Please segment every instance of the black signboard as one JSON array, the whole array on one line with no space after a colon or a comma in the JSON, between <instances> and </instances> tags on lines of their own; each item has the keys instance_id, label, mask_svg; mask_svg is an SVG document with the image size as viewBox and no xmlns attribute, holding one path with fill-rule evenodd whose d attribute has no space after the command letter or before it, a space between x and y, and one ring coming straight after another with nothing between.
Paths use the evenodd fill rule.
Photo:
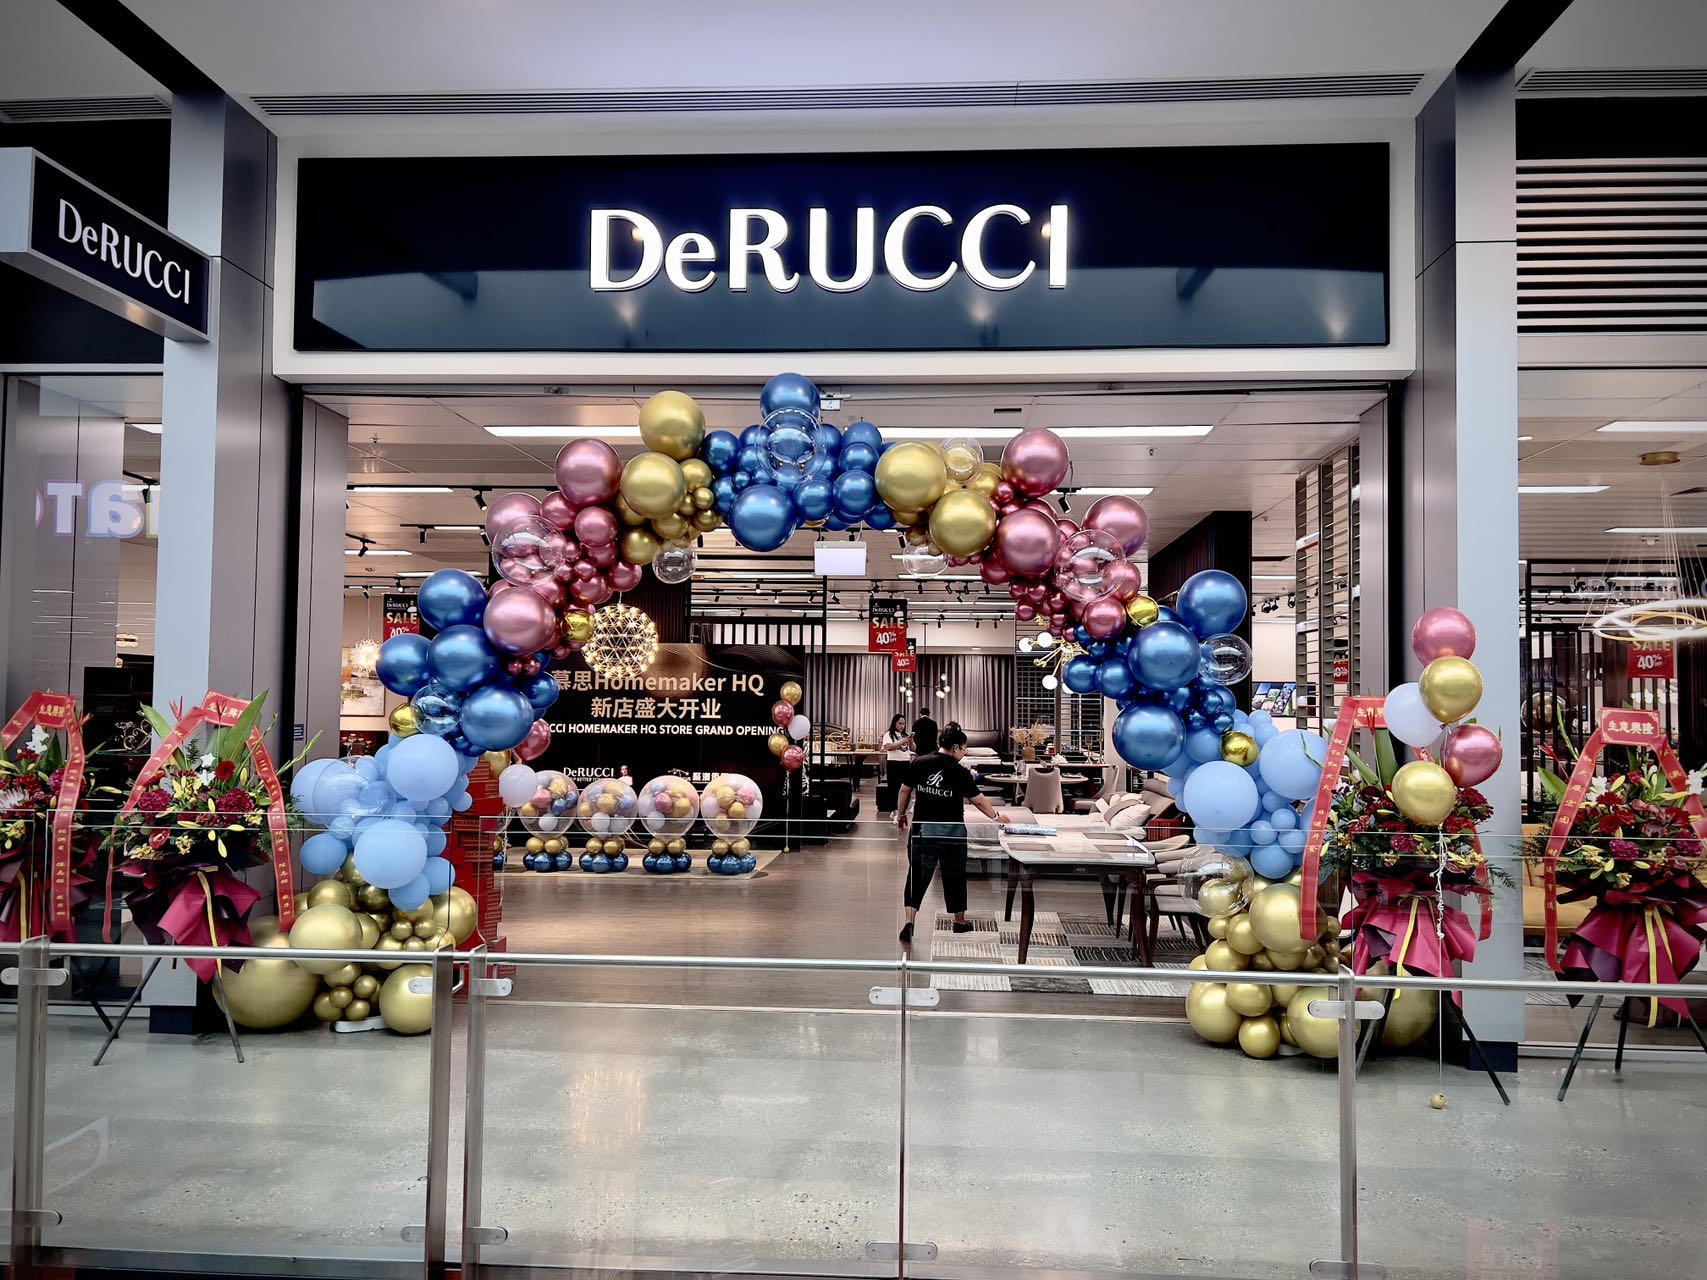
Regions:
<instances>
[{"instance_id":1,"label":"black signboard","mask_svg":"<svg viewBox=\"0 0 1707 1280\"><path fill-rule=\"evenodd\" d=\"M0 154L0 185L28 194L28 232L19 243L0 243L0 254L6 261L139 324L183 341L207 338L210 260L184 241L37 153L14 149Z\"/></svg>"},{"instance_id":2,"label":"black signboard","mask_svg":"<svg viewBox=\"0 0 1707 1280\"><path fill-rule=\"evenodd\" d=\"M534 766L560 770L578 779L617 774L625 766L637 786L664 773L681 772L699 786L716 773L738 772L752 778L765 797L765 818L782 819L784 769L766 745L776 729L770 714L784 682L803 679L804 664L799 650L772 646L662 644L652 668L637 680L612 682L592 672L577 654L555 672L561 691L556 704L542 715L554 730L551 743Z\"/></svg>"},{"instance_id":3,"label":"black signboard","mask_svg":"<svg viewBox=\"0 0 1707 1280\"><path fill-rule=\"evenodd\" d=\"M1384 143L778 155L318 157L298 161L293 334L300 351L895 351L1380 345L1388 341L1389 155Z\"/></svg>"}]
</instances>

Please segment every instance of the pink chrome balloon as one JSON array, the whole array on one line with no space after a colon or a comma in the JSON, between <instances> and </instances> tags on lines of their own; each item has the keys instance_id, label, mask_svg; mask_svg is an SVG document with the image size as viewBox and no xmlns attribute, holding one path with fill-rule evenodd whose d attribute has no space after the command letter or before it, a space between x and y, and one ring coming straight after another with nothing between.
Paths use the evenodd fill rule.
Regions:
<instances>
[{"instance_id":1,"label":"pink chrome balloon","mask_svg":"<svg viewBox=\"0 0 1707 1280\"><path fill-rule=\"evenodd\" d=\"M1467 725L1449 731L1441 751L1440 764L1460 787L1476 786L1491 777L1497 772L1503 757L1503 749L1499 736L1481 725Z\"/></svg>"},{"instance_id":2,"label":"pink chrome balloon","mask_svg":"<svg viewBox=\"0 0 1707 1280\"><path fill-rule=\"evenodd\" d=\"M567 501L561 493L552 493L542 500L540 506L540 518L559 530L566 533L572 526L575 513L573 506Z\"/></svg>"},{"instance_id":3,"label":"pink chrome balloon","mask_svg":"<svg viewBox=\"0 0 1707 1280\"><path fill-rule=\"evenodd\" d=\"M1004 478L1019 493L1034 497L1053 491L1065 479L1069 463L1068 450L1061 438L1045 428L1030 428L1009 440L1003 451L1001 465Z\"/></svg>"},{"instance_id":4,"label":"pink chrome balloon","mask_svg":"<svg viewBox=\"0 0 1707 1280\"><path fill-rule=\"evenodd\" d=\"M780 699L773 705L771 714L774 724L779 728L787 726L794 717L795 711L793 705Z\"/></svg>"},{"instance_id":5,"label":"pink chrome balloon","mask_svg":"<svg viewBox=\"0 0 1707 1280\"><path fill-rule=\"evenodd\" d=\"M1467 659L1473 656L1476 643L1476 634L1474 626L1465 614L1451 607L1438 607L1425 611L1414 625L1411 639L1414 654L1425 666L1440 656L1454 656Z\"/></svg>"},{"instance_id":6,"label":"pink chrome balloon","mask_svg":"<svg viewBox=\"0 0 1707 1280\"><path fill-rule=\"evenodd\" d=\"M1111 594L1115 599L1125 602L1135 597L1139 593L1141 586L1141 575L1137 566L1128 560L1121 560L1110 564L1105 571L1105 577L1111 584Z\"/></svg>"},{"instance_id":7,"label":"pink chrome balloon","mask_svg":"<svg viewBox=\"0 0 1707 1280\"><path fill-rule=\"evenodd\" d=\"M575 581L589 581L598 576L599 567L588 559L575 563L572 570Z\"/></svg>"},{"instance_id":8,"label":"pink chrome balloon","mask_svg":"<svg viewBox=\"0 0 1707 1280\"><path fill-rule=\"evenodd\" d=\"M994 585L1004 585L1010 581L1011 575L1005 565L995 559L986 559L980 567L980 575L984 582Z\"/></svg>"},{"instance_id":9,"label":"pink chrome balloon","mask_svg":"<svg viewBox=\"0 0 1707 1280\"><path fill-rule=\"evenodd\" d=\"M607 575L613 589L619 592L627 592L638 586L642 576L642 566L625 563L611 565Z\"/></svg>"},{"instance_id":10,"label":"pink chrome balloon","mask_svg":"<svg viewBox=\"0 0 1707 1280\"><path fill-rule=\"evenodd\" d=\"M1127 556L1134 554L1142 547L1148 532L1148 517L1142 506L1130 497L1123 495L1108 495L1099 499L1090 509L1084 521L1085 529L1099 529L1113 536Z\"/></svg>"},{"instance_id":11,"label":"pink chrome balloon","mask_svg":"<svg viewBox=\"0 0 1707 1280\"><path fill-rule=\"evenodd\" d=\"M613 567L618 563L619 549L615 542L599 546L585 546L583 551L587 561L599 568L608 569Z\"/></svg>"},{"instance_id":12,"label":"pink chrome balloon","mask_svg":"<svg viewBox=\"0 0 1707 1280\"><path fill-rule=\"evenodd\" d=\"M489 599L482 620L482 627L495 647L510 654L530 654L550 643L556 633L556 617L550 605L533 590L513 590Z\"/></svg>"},{"instance_id":13,"label":"pink chrome balloon","mask_svg":"<svg viewBox=\"0 0 1707 1280\"><path fill-rule=\"evenodd\" d=\"M568 599L568 589L563 579L554 576L532 584L528 589L541 598L553 609L560 609Z\"/></svg>"},{"instance_id":14,"label":"pink chrome balloon","mask_svg":"<svg viewBox=\"0 0 1707 1280\"><path fill-rule=\"evenodd\" d=\"M552 736L550 727L545 720L535 720L522 743L515 748L516 755L523 761L530 761L541 755L549 745Z\"/></svg>"},{"instance_id":15,"label":"pink chrome balloon","mask_svg":"<svg viewBox=\"0 0 1707 1280\"><path fill-rule=\"evenodd\" d=\"M589 438L572 441L564 446L556 458L555 471L558 487L571 505L577 508L609 502L616 496L621 475L622 463L615 450L603 441Z\"/></svg>"},{"instance_id":16,"label":"pink chrome balloon","mask_svg":"<svg viewBox=\"0 0 1707 1280\"><path fill-rule=\"evenodd\" d=\"M1018 605L1015 610L1015 617L1020 622L1030 622L1038 616L1037 608L1027 603Z\"/></svg>"},{"instance_id":17,"label":"pink chrome balloon","mask_svg":"<svg viewBox=\"0 0 1707 1280\"><path fill-rule=\"evenodd\" d=\"M1080 619L1093 638L1107 640L1120 633L1127 621L1124 606L1110 596L1104 596L1084 604L1080 607Z\"/></svg>"},{"instance_id":18,"label":"pink chrome balloon","mask_svg":"<svg viewBox=\"0 0 1707 1280\"><path fill-rule=\"evenodd\" d=\"M1042 512L1026 509L1003 517L998 523L993 543L997 556L1012 574L1038 576L1051 568L1060 540L1059 533L1054 520Z\"/></svg>"},{"instance_id":19,"label":"pink chrome balloon","mask_svg":"<svg viewBox=\"0 0 1707 1280\"><path fill-rule=\"evenodd\" d=\"M574 601L583 606L592 607L604 603L613 593L610 583L600 576L574 582L571 592Z\"/></svg>"},{"instance_id":20,"label":"pink chrome balloon","mask_svg":"<svg viewBox=\"0 0 1707 1280\"><path fill-rule=\"evenodd\" d=\"M791 745L782 753L781 762L785 770L791 772L799 770L803 765L805 754L802 748L798 745Z\"/></svg>"},{"instance_id":21,"label":"pink chrome balloon","mask_svg":"<svg viewBox=\"0 0 1707 1280\"><path fill-rule=\"evenodd\" d=\"M588 506L583 508L574 516L574 533L584 547L607 546L615 540L619 527L616 515L608 508L597 506Z\"/></svg>"},{"instance_id":22,"label":"pink chrome balloon","mask_svg":"<svg viewBox=\"0 0 1707 1280\"><path fill-rule=\"evenodd\" d=\"M1080 526L1070 519L1062 518L1057 520L1058 530L1063 541L1080 531Z\"/></svg>"},{"instance_id":23,"label":"pink chrome balloon","mask_svg":"<svg viewBox=\"0 0 1707 1280\"><path fill-rule=\"evenodd\" d=\"M995 485L991 496L993 502L1000 504L1007 504L1015 501L1018 495L1013 486L1004 480Z\"/></svg>"},{"instance_id":24,"label":"pink chrome balloon","mask_svg":"<svg viewBox=\"0 0 1707 1280\"><path fill-rule=\"evenodd\" d=\"M514 589L517 585L505 579L501 578L488 586L488 593L489 601L504 592Z\"/></svg>"},{"instance_id":25,"label":"pink chrome balloon","mask_svg":"<svg viewBox=\"0 0 1707 1280\"><path fill-rule=\"evenodd\" d=\"M524 493L507 493L494 500L488 505L484 516L486 533L494 546L506 534L527 522L541 519L541 502L532 495Z\"/></svg>"}]
</instances>

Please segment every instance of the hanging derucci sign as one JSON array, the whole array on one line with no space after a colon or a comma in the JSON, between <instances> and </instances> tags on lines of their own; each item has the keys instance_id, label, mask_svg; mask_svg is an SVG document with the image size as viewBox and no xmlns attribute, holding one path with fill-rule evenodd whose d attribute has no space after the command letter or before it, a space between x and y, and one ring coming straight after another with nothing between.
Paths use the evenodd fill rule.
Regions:
<instances>
[{"instance_id":1,"label":"hanging derucci sign","mask_svg":"<svg viewBox=\"0 0 1707 1280\"><path fill-rule=\"evenodd\" d=\"M1382 144L757 155L310 157L296 163L293 345L301 352L741 351L1050 349L1380 345L1388 341L1388 149Z\"/></svg>"},{"instance_id":2,"label":"hanging derucci sign","mask_svg":"<svg viewBox=\"0 0 1707 1280\"><path fill-rule=\"evenodd\" d=\"M209 259L190 245L28 147L0 149L0 260L148 329L178 340L205 341L208 327Z\"/></svg>"}]
</instances>

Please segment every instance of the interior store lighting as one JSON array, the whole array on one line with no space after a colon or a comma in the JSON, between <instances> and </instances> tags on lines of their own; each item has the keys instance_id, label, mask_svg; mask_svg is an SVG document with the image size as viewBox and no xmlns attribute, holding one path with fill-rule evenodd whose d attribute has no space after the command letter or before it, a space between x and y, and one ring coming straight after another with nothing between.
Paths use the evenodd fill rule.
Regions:
<instances>
[{"instance_id":1,"label":"interior store lighting","mask_svg":"<svg viewBox=\"0 0 1707 1280\"><path fill-rule=\"evenodd\" d=\"M413 554L408 550L370 547L362 548L345 548L344 555L351 557L406 557Z\"/></svg>"},{"instance_id":2,"label":"interior store lighting","mask_svg":"<svg viewBox=\"0 0 1707 1280\"><path fill-rule=\"evenodd\" d=\"M1150 496L1154 491L1153 486L1088 486L1072 490L1074 496L1082 495L1089 496L1104 496L1113 495L1139 497Z\"/></svg>"},{"instance_id":3,"label":"interior store lighting","mask_svg":"<svg viewBox=\"0 0 1707 1280\"><path fill-rule=\"evenodd\" d=\"M1066 426L1050 428L1055 434L1063 438L1074 438L1119 440L1129 438L1200 438L1212 433L1213 425L1155 425L1149 426L1071 427Z\"/></svg>"},{"instance_id":4,"label":"interior store lighting","mask_svg":"<svg viewBox=\"0 0 1707 1280\"><path fill-rule=\"evenodd\" d=\"M162 434L163 428L161 423L155 422L131 422L126 424L137 430L152 434L158 435Z\"/></svg>"},{"instance_id":5,"label":"interior store lighting","mask_svg":"<svg viewBox=\"0 0 1707 1280\"><path fill-rule=\"evenodd\" d=\"M1683 434L1696 434L1707 433L1707 421L1658 421L1628 420L1609 423L1597 429L1599 433L1618 434L1638 434L1668 436Z\"/></svg>"},{"instance_id":6,"label":"interior store lighting","mask_svg":"<svg viewBox=\"0 0 1707 1280\"><path fill-rule=\"evenodd\" d=\"M347 491L353 493L380 494L448 494L454 491L451 486L439 485L370 485L349 485Z\"/></svg>"},{"instance_id":7,"label":"interior store lighting","mask_svg":"<svg viewBox=\"0 0 1707 1280\"><path fill-rule=\"evenodd\" d=\"M1679 534L1698 535L1707 534L1707 526L1619 526L1606 529L1605 533L1615 535L1652 535Z\"/></svg>"},{"instance_id":8,"label":"interior store lighting","mask_svg":"<svg viewBox=\"0 0 1707 1280\"><path fill-rule=\"evenodd\" d=\"M500 439L563 439L596 438L611 442L633 442L641 439L638 427L610 426L536 425L514 425L506 426L490 425L483 428L487 433Z\"/></svg>"},{"instance_id":9,"label":"interior store lighting","mask_svg":"<svg viewBox=\"0 0 1707 1280\"><path fill-rule=\"evenodd\" d=\"M1601 484L1563 484L1559 485L1518 485L1519 495L1577 495L1603 492L1611 486Z\"/></svg>"}]
</instances>

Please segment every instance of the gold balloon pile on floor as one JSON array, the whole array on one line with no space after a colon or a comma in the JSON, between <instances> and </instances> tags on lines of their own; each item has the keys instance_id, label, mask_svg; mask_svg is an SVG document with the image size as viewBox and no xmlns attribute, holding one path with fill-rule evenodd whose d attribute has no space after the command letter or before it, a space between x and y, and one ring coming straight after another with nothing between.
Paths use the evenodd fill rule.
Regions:
<instances>
[{"instance_id":1,"label":"gold balloon pile on floor","mask_svg":"<svg viewBox=\"0 0 1707 1280\"><path fill-rule=\"evenodd\" d=\"M386 890L367 884L355 869L352 856L332 878L320 881L296 899L298 916L289 936L281 934L276 916L251 921L253 945L282 951L280 960L251 960L224 978L226 997L235 1022L252 1029L286 1028L311 1011L322 1021L362 1022L378 1013L387 1028L401 1034L421 1034L431 1028L431 996L409 991L410 979L431 974L431 969L412 955L460 945L473 935L478 917L473 897L456 886L412 911L394 907ZM372 950L376 957L368 963L288 959L291 949Z\"/></svg>"},{"instance_id":2,"label":"gold balloon pile on floor","mask_svg":"<svg viewBox=\"0 0 1707 1280\"><path fill-rule=\"evenodd\" d=\"M1270 881L1254 874L1245 859L1209 853L1196 869L1204 875L1196 899L1208 916L1208 931L1214 939L1204 954L1190 962L1193 969L1228 972L1249 971L1249 981L1193 984L1187 999L1187 1021L1200 1036L1215 1044L1236 1043L1253 1058L1273 1058L1286 1043L1319 1058L1334 1058L1338 1051L1338 1022L1310 1014L1308 1004L1317 999L1338 999L1333 987L1310 983L1309 976L1336 972L1339 958L1338 921L1326 915L1318 916L1314 942L1306 942L1300 924L1299 872L1285 881Z\"/></svg>"}]
</instances>

